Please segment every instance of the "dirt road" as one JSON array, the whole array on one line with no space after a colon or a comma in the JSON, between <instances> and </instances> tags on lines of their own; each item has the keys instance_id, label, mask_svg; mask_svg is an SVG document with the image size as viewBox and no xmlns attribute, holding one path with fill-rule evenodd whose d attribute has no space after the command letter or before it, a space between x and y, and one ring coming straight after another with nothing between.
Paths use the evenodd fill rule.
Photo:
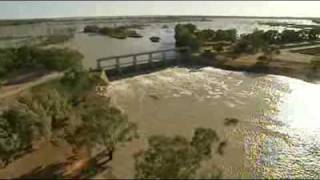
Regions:
<instances>
[{"instance_id":1,"label":"dirt road","mask_svg":"<svg viewBox=\"0 0 320 180\"><path fill-rule=\"evenodd\" d=\"M0 99L14 95L15 95L25 90L35 86L46 82L63 76L63 72L55 72L44 76L39 77L34 80L28 82L15 85L10 85L0 88Z\"/></svg>"}]
</instances>

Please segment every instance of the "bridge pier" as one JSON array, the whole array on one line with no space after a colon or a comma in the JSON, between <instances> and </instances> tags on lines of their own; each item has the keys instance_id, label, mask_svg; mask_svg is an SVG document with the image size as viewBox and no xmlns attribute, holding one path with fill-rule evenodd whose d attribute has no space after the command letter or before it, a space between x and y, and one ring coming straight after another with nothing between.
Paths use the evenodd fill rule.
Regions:
<instances>
[{"instance_id":1,"label":"bridge pier","mask_svg":"<svg viewBox=\"0 0 320 180\"><path fill-rule=\"evenodd\" d=\"M137 56L135 54L133 57L133 64L135 71L138 71Z\"/></svg>"},{"instance_id":2,"label":"bridge pier","mask_svg":"<svg viewBox=\"0 0 320 180\"><path fill-rule=\"evenodd\" d=\"M116 59L116 69L118 73L121 73L120 60L120 59L118 56Z\"/></svg>"},{"instance_id":3,"label":"bridge pier","mask_svg":"<svg viewBox=\"0 0 320 180\"><path fill-rule=\"evenodd\" d=\"M181 55L179 51L178 54L176 51L176 57L175 61L177 65L180 64L181 59Z\"/></svg>"},{"instance_id":4,"label":"bridge pier","mask_svg":"<svg viewBox=\"0 0 320 180\"><path fill-rule=\"evenodd\" d=\"M166 53L164 52L162 52L162 60L164 65L168 64L167 63L166 57Z\"/></svg>"},{"instance_id":5,"label":"bridge pier","mask_svg":"<svg viewBox=\"0 0 320 180\"><path fill-rule=\"evenodd\" d=\"M100 70L101 68L101 62L98 58L97 63L97 70Z\"/></svg>"},{"instance_id":6,"label":"bridge pier","mask_svg":"<svg viewBox=\"0 0 320 180\"><path fill-rule=\"evenodd\" d=\"M148 53L148 57L150 57L148 59L149 67L153 68L154 67L152 59L152 53Z\"/></svg>"}]
</instances>

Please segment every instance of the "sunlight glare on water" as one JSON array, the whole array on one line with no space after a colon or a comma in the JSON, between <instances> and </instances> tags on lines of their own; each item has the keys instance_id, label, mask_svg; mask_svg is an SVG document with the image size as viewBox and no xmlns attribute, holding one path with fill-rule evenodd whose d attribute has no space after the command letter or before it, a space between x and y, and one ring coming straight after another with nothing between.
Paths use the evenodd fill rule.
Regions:
<instances>
[{"instance_id":1,"label":"sunlight glare on water","mask_svg":"<svg viewBox=\"0 0 320 180\"><path fill-rule=\"evenodd\" d=\"M316 84L306 83L302 81L296 81L291 84L292 92L285 98L287 99L282 106L283 110L282 108L280 115L281 119L285 120L289 127L296 129L305 129L314 130L320 128L319 106L320 100L320 85Z\"/></svg>"},{"instance_id":2,"label":"sunlight glare on water","mask_svg":"<svg viewBox=\"0 0 320 180\"><path fill-rule=\"evenodd\" d=\"M320 168L319 164L320 158L320 143L319 139L320 131L319 105L320 99L320 85L305 82L300 80L282 77L279 79L286 81L289 85L290 92L285 94L282 100L283 103L279 106L280 110L277 119L284 125L268 127L269 129L285 136L281 137L271 136L267 138L260 138L260 143L264 144L262 149L264 152L261 157L264 161L262 166L263 170L262 174L266 177L280 178L319 178L320 176L319 172Z\"/></svg>"}]
</instances>

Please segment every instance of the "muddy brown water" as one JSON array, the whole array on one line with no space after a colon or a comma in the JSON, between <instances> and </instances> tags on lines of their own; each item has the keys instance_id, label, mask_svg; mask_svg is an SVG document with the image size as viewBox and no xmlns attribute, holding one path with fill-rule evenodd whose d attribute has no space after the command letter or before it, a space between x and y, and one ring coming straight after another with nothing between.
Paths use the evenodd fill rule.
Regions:
<instances>
[{"instance_id":1,"label":"muddy brown water","mask_svg":"<svg viewBox=\"0 0 320 180\"><path fill-rule=\"evenodd\" d=\"M275 178L319 177L320 166L316 163L320 160L319 138L320 119L318 115L317 105L320 101L320 85L282 76L249 74L229 71L206 67L196 71L185 68L170 68L150 74L138 76L113 82L109 88L107 94L112 96L112 102L126 113L130 121L137 123L141 138L119 148L112 163L113 174L119 178L134 178L134 163L133 154L147 147L147 138L153 135L173 136L178 135L191 138L195 127L211 128L216 130L221 139L227 142L223 156L215 153L212 159L204 163L202 171L209 171L216 167L222 169L224 178L235 178L239 177L250 178L268 177ZM224 118L239 118L239 123L234 126L224 126Z\"/></svg>"},{"instance_id":2,"label":"muddy brown water","mask_svg":"<svg viewBox=\"0 0 320 180\"><path fill-rule=\"evenodd\" d=\"M227 142L223 156L214 153L213 159L203 164L203 171L209 171L216 167L223 169L223 177L227 178L246 177L275 177L289 178L300 177L319 178L320 167L319 130L320 126L318 112L318 105L320 101L320 86L295 79L271 75L258 75L227 71L210 68L204 68L199 71L191 71L185 68L170 68L157 72L112 82L107 94L112 96L112 101L127 113L129 120L137 123L141 138L118 148L112 163L112 174L119 178L134 178L134 163L133 154L147 147L146 139L152 135L162 135L169 136L180 135L190 139L195 127L208 127L216 130L222 140ZM8 40L0 40L0 47L9 47L22 45L20 41L29 44L28 38L33 37L53 34L68 27L73 27L77 29L75 37L69 41L55 46L62 47L67 47L78 50L84 54L83 65L88 68L96 67L96 59L106 56L110 56L164 49L174 47L174 26L178 22L166 23L170 29L162 29L163 23L153 23L141 30L136 30L145 37L138 39L132 39L120 40L98 35L86 34L80 32L85 24L46 23L38 25L2 26L0 30L1 39L9 36ZM230 19L221 18L206 22L190 22L195 24L201 29L207 28L220 29L236 28L240 33L247 33L252 31L256 28L263 29L284 29L280 27L271 27L258 24L259 19ZM12 167L16 164L9 166L10 173L0 177L12 177L13 172L27 171L26 164L32 161L29 157L38 158L38 164L50 156L39 157L31 154L18 162L21 166ZM235 126L224 126L224 118L237 118L240 122ZM148 38L152 36L159 36L161 39L159 43L152 43ZM312 21L302 21L297 23L307 24Z\"/></svg>"}]
</instances>

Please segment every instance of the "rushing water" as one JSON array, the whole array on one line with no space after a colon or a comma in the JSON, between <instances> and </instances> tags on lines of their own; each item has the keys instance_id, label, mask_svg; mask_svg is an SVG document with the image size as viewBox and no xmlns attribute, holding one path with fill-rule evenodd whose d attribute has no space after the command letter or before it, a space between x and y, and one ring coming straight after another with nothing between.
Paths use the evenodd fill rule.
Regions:
<instances>
[{"instance_id":1,"label":"rushing water","mask_svg":"<svg viewBox=\"0 0 320 180\"><path fill-rule=\"evenodd\" d=\"M113 82L107 91L112 97L112 102L119 106L128 114L129 120L138 123L141 138L128 144L116 151L112 165L115 176L122 178L132 178L134 173L134 160L132 155L146 147L146 139L152 135L163 135L170 136L179 135L190 138L195 127L210 127L217 131L221 139L227 142L224 155L214 155L213 159L204 165L209 172L212 167L217 167L223 170L223 176L227 178L244 177L271 177L294 178L298 177L319 178L320 167L319 163L320 157L319 122L318 109L320 85L280 76L250 74L207 68L192 70L184 68L172 68L161 71ZM88 68L95 67L96 59L106 56L120 55L174 47L174 26L177 22L165 23L170 28L166 29L161 28L164 23L153 23L141 30L136 30L145 37L138 39L130 39L120 40L104 36L80 33L85 23L75 24L55 24L25 25L0 27L0 37L13 37L11 40L0 40L0 47L14 46L18 44L19 38L24 40L31 36L47 35L58 29L69 27L75 27L77 31L74 38L67 42L56 46L76 49L84 54L84 65ZM208 22L190 22L195 24L201 29L207 28L220 29L236 28L240 34L250 32L256 28L263 29L284 29L280 27L271 27L258 24L259 19L232 19L218 18ZM224 118L238 118L240 121L237 126L224 126ZM280 20L287 22L310 25L311 21L303 20ZM148 38L152 36L159 36L162 40L158 43L152 43Z\"/></svg>"},{"instance_id":2,"label":"rushing water","mask_svg":"<svg viewBox=\"0 0 320 180\"><path fill-rule=\"evenodd\" d=\"M227 178L244 177L254 177L295 178L300 177L319 178L320 142L318 138L320 125L317 105L320 101L320 85L308 83L300 80L272 75L258 75L227 71L208 67L197 70L192 70L184 68L172 68L150 74L113 82L108 91L112 96L112 101L128 114L129 120L137 123L141 134L141 139L137 142L133 142L117 152L113 164L115 176L127 178L132 177L134 173L132 154L145 147L146 138L152 135L162 135L169 136L180 135L190 138L195 127L209 127L216 130L221 139L227 141L227 145L224 155L214 155L212 161L205 164L206 168L214 166L223 170L223 176ZM241 121L234 127L224 126L224 118L237 118Z\"/></svg>"}]
</instances>

